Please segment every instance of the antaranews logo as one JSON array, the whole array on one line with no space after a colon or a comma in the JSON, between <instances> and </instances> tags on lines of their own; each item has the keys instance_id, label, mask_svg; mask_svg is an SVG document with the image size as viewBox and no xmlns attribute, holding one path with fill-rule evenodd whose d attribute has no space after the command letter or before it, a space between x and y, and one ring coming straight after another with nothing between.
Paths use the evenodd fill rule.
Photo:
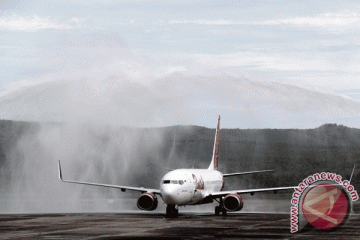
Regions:
<instances>
[{"instance_id":1,"label":"antaranews logo","mask_svg":"<svg viewBox=\"0 0 360 240\"><path fill-rule=\"evenodd\" d=\"M322 172L311 175L306 178L296 187L291 200L291 230L290 228L291 233L297 232L309 224L314 227L320 229L332 229L345 223L349 216L352 206L351 201L357 201L359 197L357 192L348 180L342 181L342 177L339 174Z\"/></svg>"}]
</instances>

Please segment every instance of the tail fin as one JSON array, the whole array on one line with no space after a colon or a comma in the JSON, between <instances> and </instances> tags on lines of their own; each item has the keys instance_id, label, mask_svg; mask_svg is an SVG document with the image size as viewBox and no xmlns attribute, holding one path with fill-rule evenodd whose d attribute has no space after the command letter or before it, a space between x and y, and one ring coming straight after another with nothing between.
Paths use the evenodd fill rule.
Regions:
<instances>
[{"instance_id":1,"label":"tail fin","mask_svg":"<svg viewBox=\"0 0 360 240\"><path fill-rule=\"evenodd\" d=\"M219 114L218 120L217 129L216 129L214 145L213 152L212 160L208 168L208 170L218 170L218 161L219 149L218 151L219 145L219 139L220 121L220 116Z\"/></svg>"}]
</instances>

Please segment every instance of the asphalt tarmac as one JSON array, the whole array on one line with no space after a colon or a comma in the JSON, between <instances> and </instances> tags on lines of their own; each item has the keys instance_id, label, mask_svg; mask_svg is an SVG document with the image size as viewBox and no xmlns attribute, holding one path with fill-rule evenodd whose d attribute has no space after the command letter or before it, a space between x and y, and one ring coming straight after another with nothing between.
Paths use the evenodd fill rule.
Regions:
<instances>
[{"instance_id":1,"label":"asphalt tarmac","mask_svg":"<svg viewBox=\"0 0 360 240\"><path fill-rule=\"evenodd\" d=\"M164 213L139 212L133 213L87 213L65 214L0 214L0 239L135 239L166 239L170 238L175 239L360 239L360 215L356 214L351 215L348 221L340 228L330 231L324 231L312 229L298 233L290 234L290 219L289 214L265 213L229 213L228 216L214 216L214 214L209 212L205 213L183 212L176 218L166 218Z\"/></svg>"}]
</instances>

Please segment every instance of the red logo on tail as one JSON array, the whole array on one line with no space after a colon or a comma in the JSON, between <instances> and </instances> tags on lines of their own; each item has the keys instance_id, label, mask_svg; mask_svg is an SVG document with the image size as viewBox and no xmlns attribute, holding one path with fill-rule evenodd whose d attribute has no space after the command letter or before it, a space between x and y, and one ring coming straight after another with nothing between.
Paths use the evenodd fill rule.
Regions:
<instances>
[{"instance_id":1,"label":"red logo on tail","mask_svg":"<svg viewBox=\"0 0 360 240\"><path fill-rule=\"evenodd\" d=\"M213 160L214 158L214 170L218 170L218 161L219 151L218 153L219 149L219 136L220 120L220 115L219 115L217 127L216 133L216 137L214 151Z\"/></svg>"}]
</instances>

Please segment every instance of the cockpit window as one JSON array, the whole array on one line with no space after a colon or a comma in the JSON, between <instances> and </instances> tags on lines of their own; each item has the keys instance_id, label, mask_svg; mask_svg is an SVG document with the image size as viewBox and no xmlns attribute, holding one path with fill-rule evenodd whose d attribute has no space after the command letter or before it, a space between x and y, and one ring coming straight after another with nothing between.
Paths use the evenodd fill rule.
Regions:
<instances>
[{"instance_id":1,"label":"cockpit window","mask_svg":"<svg viewBox=\"0 0 360 240\"><path fill-rule=\"evenodd\" d=\"M182 180L163 180L163 184L178 184L183 185L184 183L184 181Z\"/></svg>"}]
</instances>

